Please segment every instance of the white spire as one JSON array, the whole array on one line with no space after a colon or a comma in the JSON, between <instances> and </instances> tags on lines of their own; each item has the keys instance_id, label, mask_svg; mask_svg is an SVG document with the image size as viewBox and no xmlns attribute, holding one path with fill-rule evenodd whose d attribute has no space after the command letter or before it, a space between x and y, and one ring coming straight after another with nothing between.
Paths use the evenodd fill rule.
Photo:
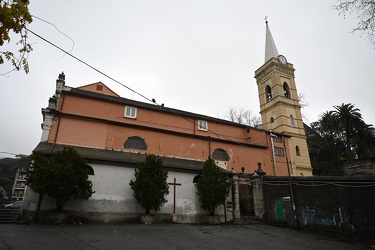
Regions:
<instances>
[{"instance_id":1,"label":"white spire","mask_svg":"<svg viewBox=\"0 0 375 250\"><path fill-rule=\"evenodd\" d=\"M277 56L279 55L275 44L270 30L268 25L268 21L266 21L266 40L265 57L265 62L266 62L270 59L274 57L275 58L279 57Z\"/></svg>"}]
</instances>

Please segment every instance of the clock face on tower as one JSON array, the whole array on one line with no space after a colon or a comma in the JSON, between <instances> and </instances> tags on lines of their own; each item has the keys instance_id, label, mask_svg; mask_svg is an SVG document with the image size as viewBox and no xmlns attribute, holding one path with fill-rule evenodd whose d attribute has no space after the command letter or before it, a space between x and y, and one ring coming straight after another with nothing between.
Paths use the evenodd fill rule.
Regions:
<instances>
[{"instance_id":1,"label":"clock face on tower","mask_svg":"<svg viewBox=\"0 0 375 250\"><path fill-rule=\"evenodd\" d=\"M279 61L283 64L286 64L287 62L286 58L282 55L279 55L278 57Z\"/></svg>"}]
</instances>

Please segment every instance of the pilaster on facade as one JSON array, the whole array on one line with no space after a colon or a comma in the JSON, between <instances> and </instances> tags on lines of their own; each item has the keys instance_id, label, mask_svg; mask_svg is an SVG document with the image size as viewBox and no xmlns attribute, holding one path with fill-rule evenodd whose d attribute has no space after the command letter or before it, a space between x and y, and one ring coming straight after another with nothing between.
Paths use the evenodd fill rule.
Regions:
<instances>
[{"instance_id":1,"label":"pilaster on facade","mask_svg":"<svg viewBox=\"0 0 375 250\"><path fill-rule=\"evenodd\" d=\"M292 167L292 172L293 176L311 176L312 174L311 162L310 161L308 148L307 144L306 139L300 137L300 138L296 137L292 137L289 141L290 155Z\"/></svg>"},{"instance_id":2,"label":"pilaster on facade","mask_svg":"<svg viewBox=\"0 0 375 250\"><path fill-rule=\"evenodd\" d=\"M65 85L65 74L62 72L63 73L59 74L58 79L56 81L56 94L58 94L59 95L62 91Z\"/></svg>"},{"instance_id":3,"label":"pilaster on facade","mask_svg":"<svg viewBox=\"0 0 375 250\"><path fill-rule=\"evenodd\" d=\"M52 126L52 121L54 117L58 111L58 107L61 93L65 88L65 77L64 73L60 73L56 82L56 90L54 95L50 98L49 97L48 107L46 108L42 108L43 122L41 125L43 132L42 130L41 142L45 142L48 141L48 138L50 130Z\"/></svg>"},{"instance_id":4,"label":"pilaster on facade","mask_svg":"<svg viewBox=\"0 0 375 250\"><path fill-rule=\"evenodd\" d=\"M43 117L43 123L41 124L42 130L41 142L45 142L48 141L48 138L50 130L52 125L52 121L55 114L55 112L51 112L51 109L48 108L44 109L43 107L42 111Z\"/></svg>"}]
</instances>

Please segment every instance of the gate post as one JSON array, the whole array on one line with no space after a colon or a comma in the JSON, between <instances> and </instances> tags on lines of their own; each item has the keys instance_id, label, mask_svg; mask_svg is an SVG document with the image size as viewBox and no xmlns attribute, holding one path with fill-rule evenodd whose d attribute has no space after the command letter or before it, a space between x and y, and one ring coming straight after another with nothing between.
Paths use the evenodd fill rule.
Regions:
<instances>
[{"instance_id":1,"label":"gate post","mask_svg":"<svg viewBox=\"0 0 375 250\"><path fill-rule=\"evenodd\" d=\"M239 219L240 217L240 208L239 210L240 205L239 198L239 194L238 185L239 179L237 174L234 174L232 178L233 183L231 184L233 185L232 187L233 205L233 219Z\"/></svg>"},{"instance_id":2,"label":"gate post","mask_svg":"<svg viewBox=\"0 0 375 250\"><path fill-rule=\"evenodd\" d=\"M262 177L260 176L252 176L253 180L254 188L253 186L254 203L255 215L259 218L263 218L265 212L264 199L263 186L262 181Z\"/></svg>"}]
</instances>

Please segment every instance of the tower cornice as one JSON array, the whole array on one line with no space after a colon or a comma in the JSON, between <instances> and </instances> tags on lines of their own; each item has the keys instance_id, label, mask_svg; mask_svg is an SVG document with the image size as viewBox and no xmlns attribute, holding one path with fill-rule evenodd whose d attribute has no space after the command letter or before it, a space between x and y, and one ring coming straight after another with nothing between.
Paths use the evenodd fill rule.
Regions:
<instances>
[{"instance_id":1,"label":"tower cornice","mask_svg":"<svg viewBox=\"0 0 375 250\"><path fill-rule=\"evenodd\" d=\"M276 107L281 106L289 107L295 109L300 110L300 106L299 103L296 103L295 100L284 98L286 97L277 96L279 97L274 97L276 98L269 102L268 102L263 105L262 104L262 109L260 112L260 113L264 113L268 112Z\"/></svg>"},{"instance_id":2,"label":"tower cornice","mask_svg":"<svg viewBox=\"0 0 375 250\"><path fill-rule=\"evenodd\" d=\"M258 83L263 82L262 79L267 79L271 77L271 75L275 74L276 73L282 76L289 78L294 78L294 73L295 69L293 68L293 64L289 63L285 65L280 63L277 58L271 58L270 60L258 69L255 72L255 79L256 77Z\"/></svg>"}]
</instances>

